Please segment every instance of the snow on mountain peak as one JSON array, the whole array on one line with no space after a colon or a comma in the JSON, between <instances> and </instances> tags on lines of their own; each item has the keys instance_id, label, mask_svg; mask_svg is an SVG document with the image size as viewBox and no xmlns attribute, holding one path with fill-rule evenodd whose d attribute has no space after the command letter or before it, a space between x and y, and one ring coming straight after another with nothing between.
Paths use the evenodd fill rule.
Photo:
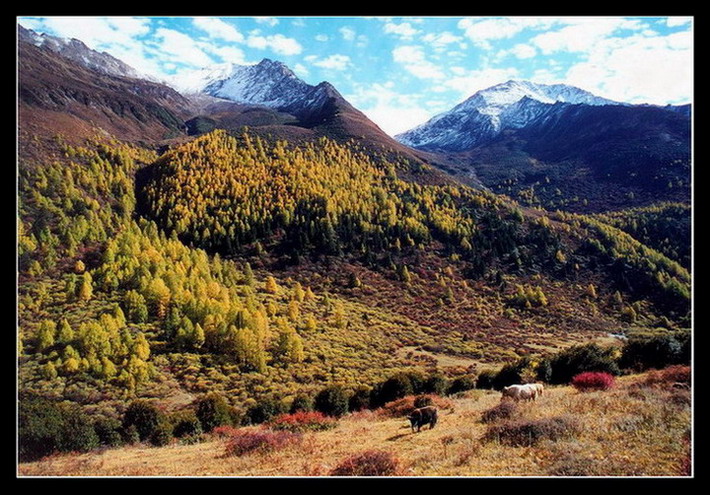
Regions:
<instances>
[{"instance_id":1,"label":"snow on mountain peak","mask_svg":"<svg viewBox=\"0 0 710 495\"><path fill-rule=\"evenodd\" d=\"M255 65L241 65L230 63L216 65L190 72L180 74L172 79L169 83L176 89L184 94L204 93L208 95L241 103L264 105L275 108L287 106L294 103L308 92L312 87L300 79L283 63L265 58Z\"/></svg>"},{"instance_id":2,"label":"snow on mountain peak","mask_svg":"<svg viewBox=\"0 0 710 495\"><path fill-rule=\"evenodd\" d=\"M409 146L425 149L467 149L486 139L494 137L506 128L519 128L524 126L556 103L599 105L617 105L621 103L599 97L579 88L562 84L540 84L522 80L511 80L479 91L447 112L436 115L427 122L395 137L398 141Z\"/></svg>"}]
</instances>

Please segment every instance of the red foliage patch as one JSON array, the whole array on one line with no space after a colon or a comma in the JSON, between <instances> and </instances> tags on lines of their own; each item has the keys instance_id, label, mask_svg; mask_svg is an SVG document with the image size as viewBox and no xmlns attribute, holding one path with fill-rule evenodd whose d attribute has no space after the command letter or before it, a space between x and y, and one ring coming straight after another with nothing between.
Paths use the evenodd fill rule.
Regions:
<instances>
[{"instance_id":1,"label":"red foliage patch","mask_svg":"<svg viewBox=\"0 0 710 495\"><path fill-rule=\"evenodd\" d=\"M679 365L674 365L661 370L653 370L648 373L645 383L649 385L660 384L685 384L689 385L691 382L691 369L689 366Z\"/></svg>"},{"instance_id":2,"label":"red foliage patch","mask_svg":"<svg viewBox=\"0 0 710 495\"><path fill-rule=\"evenodd\" d=\"M585 372L574 376L571 383L577 390L581 391L606 390L612 387L614 383L614 376L608 373L602 372Z\"/></svg>"}]
</instances>

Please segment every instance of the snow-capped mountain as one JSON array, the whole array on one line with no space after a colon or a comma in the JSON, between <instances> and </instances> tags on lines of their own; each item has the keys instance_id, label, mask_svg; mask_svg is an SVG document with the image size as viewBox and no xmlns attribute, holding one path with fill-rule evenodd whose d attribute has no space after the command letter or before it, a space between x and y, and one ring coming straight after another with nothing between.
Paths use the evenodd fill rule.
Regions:
<instances>
[{"instance_id":1,"label":"snow-capped mountain","mask_svg":"<svg viewBox=\"0 0 710 495\"><path fill-rule=\"evenodd\" d=\"M155 80L142 74L129 65L105 52L99 52L88 47L81 40L63 38L52 36L45 33L39 34L18 24L18 37L20 41L28 42L36 46L49 49L90 69L109 75L140 79Z\"/></svg>"},{"instance_id":2,"label":"snow-capped mountain","mask_svg":"<svg viewBox=\"0 0 710 495\"><path fill-rule=\"evenodd\" d=\"M256 105L262 105L273 108L281 108L290 106L297 102L302 101L315 88L297 77L287 66L282 63L268 59L264 59L256 65L241 65L229 63L212 66L178 76L168 82L176 89L186 95L199 93L240 103Z\"/></svg>"},{"instance_id":3,"label":"snow-capped mountain","mask_svg":"<svg viewBox=\"0 0 710 495\"><path fill-rule=\"evenodd\" d=\"M494 137L504 130L521 128L544 113L557 103L595 105L619 105L620 103L596 96L582 89L562 84L548 85L529 82L513 80L479 91L449 111L435 116L427 122L395 137L401 143L419 149L434 151L440 150L451 151L460 151L469 149L486 140Z\"/></svg>"}]
</instances>

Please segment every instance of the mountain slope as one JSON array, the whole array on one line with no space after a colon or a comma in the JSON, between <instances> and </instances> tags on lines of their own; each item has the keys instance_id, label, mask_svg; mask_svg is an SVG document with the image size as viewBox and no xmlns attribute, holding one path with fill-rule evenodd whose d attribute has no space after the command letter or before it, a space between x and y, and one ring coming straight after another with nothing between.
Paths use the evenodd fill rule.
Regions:
<instances>
[{"instance_id":1,"label":"mountain slope","mask_svg":"<svg viewBox=\"0 0 710 495\"><path fill-rule=\"evenodd\" d=\"M19 114L21 127L37 133L56 133L69 126L75 130L69 133L90 134L93 128L101 128L120 139L150 141L181 134L184 127L183 121L189 114L190 102L170 87L149 81L110 75L90 69L63 56L56 56L52 50L21 41L18 45L18 64Z\"/></svg>"},{"instance_id":2,"label":"mountain slope","mask_svg":"<svg viewBox=\"0 0 710 495\"><path fill-rule=\"evenodd\" d=\"M439 114L420 126L396 136L397 140L412 147L430 151L462 151L467 150L500 134L503 130L521 128L534 119L551 104L558 102L591 105L601 105L616 104L613 101L598 97L578 88L560 84L554 85L537 84L526 81L516 81L512 80L478 92L449 111Z\"/></svg>"},{"instance_id":3,"label":"mountain slope","mask_svg":"<svg viewBox=\"0 0 710 495\"><path fill-rule=\"evenodd\" d=\"M146 77L124 62L105 52L99 52L91 49L78 39L68 39L52 36L45 33L39 34L18 24L18 41L27 42L39 47L45 48L88 68L104 74L139 79L145 79Z\"/></svg>"}]
</instances>

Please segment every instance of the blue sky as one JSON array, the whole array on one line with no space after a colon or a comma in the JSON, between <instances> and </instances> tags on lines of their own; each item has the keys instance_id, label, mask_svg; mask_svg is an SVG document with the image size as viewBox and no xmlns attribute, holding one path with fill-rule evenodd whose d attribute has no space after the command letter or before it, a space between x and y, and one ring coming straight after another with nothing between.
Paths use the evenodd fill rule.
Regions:
<instances>
[{"instance_id":1,"label":"blue sky","mask_svg":"<svg viewBox=\"0 0 710 495\"><path fill-rule=\"evenodd\" d=\"M78 38L93 49L108 52L142 72L161 79L216 63L254 64L265 58L282 61L310 85L327 79L350 101L390 135L405 131L450 108L482 89L512 79L525 79L543 83L567 83L607 98L633 103L676 104L691 102L693 70L693 18L681 17L337 17L34 17L17 19L25 27L57 36Z\"/></svg>"}]
</instances>

